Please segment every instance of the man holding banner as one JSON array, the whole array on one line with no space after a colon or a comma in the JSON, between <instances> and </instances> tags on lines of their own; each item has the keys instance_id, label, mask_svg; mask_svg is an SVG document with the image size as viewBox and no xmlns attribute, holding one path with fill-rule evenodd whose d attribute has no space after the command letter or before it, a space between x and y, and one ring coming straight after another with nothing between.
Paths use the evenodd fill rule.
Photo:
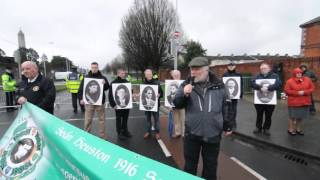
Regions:
<instances>
[{"instance_id":1,"label":"man holding banner","mask_svg":"<svg viewBox=\"0 0 320 180\"><path fill-rule=\"evenodd\" d=\"M123 139L128 137L132 137L131 133L128 130L127 124L129 113L129 109L121 109L117 106L121 106L122 107L120 99L124 99L125 102L126 100L124 97L124 96L128 96L125 94L125 90L123 89L119 89L116 95L114 95L118 97L119 105L117 105L116 101L116 97L113 96L113 89L112 85L118 83L128 83L130 82L126 80L126 73L124 69L118 69L117 74L117 78L113 81L111 82L109 92L109 102L111 106L115 111L116 115L116 128L118 136L119 139ZM121 95L121 97L123 96L123 98L120 98Z\"/></svg>"},{"instance_id":2,"label":"man holding banner","mask_svg":"<svg viewBox=\"0 0 320 180\"><path fill-rule=\"evenodd\" d=\"M281 86L281 82L277 74L272 72L269 64L263 63L260 66L260 73L253 78L251 82L252 89L253 88L256 92L257 96L255 96L255 106L257 116L256 119L256 129L252 132L255 134L263 133L264 135L269 136L270 136L270 134L269 130L271 126L271 119L273 112L275 108L275 103L270 103L272 98L276 100L277 99L273 96L277 96L276 95L275 91L279 90ZM265 120L263 124L263 117L265 114ZM274 82L272 83L268 83L272 81Z\"/></svg>"},{"instance_id":3,"label":"man holding banner","mask_svg":"<svg viewBox=\"0 0 320 180\"><path fill-rule=\"evenodd\" d=\"M39 73L39 71L38 67L36 63L31 61L25 61L25 62L21 64L21 67L22 73L26 78L21 81L19 85L18 94L18 98L17 102L21 105L27 102L27 101L33 104L38 106L44 110L52 114L54 113L54 105L56 94L56 92L54 84L52 80L44 77Z\"/></svg>"},{"instance_id":4,"label":"man holding banner","mask_svg":"<svg viewBox=\"0 0 320 180\"><path fill-rule=\"evenodd\" d=\"M81 104L85 104L85 100L83 98L83 94L85 94L88 92L84 92L84 80L87 78L102 80L103 87L102 90L102 103L101 105L87 104L85 106L85 115L84 130L88 132L91 132L93 116L94 116L95 111L97 111L99 120L99 134L100 138L104 139L106 138L105 129L105 95L104 91L107 91L109 88L109 84L107 78L104 76L102 74L99 70L98 63L96 62L92 62L91 65L91 69L88 74L85 78L81 83L78 96L79 96Z\"/></svg>"}]
</instances>

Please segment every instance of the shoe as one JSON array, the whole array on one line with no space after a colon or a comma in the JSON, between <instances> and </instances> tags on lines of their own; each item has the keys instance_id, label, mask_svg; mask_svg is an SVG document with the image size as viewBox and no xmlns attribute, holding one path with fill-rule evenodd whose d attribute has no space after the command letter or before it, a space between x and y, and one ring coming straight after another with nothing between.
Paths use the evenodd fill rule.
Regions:
<instances>
[{"instance_id":1,"label":"shoe","mask_svg":"<svg viewBox=\"0 0 320 180\"><path fill-rule=\"evenodd\" d=\"M119 133L118 136L119 139L122 140L126 139L126 137L123 133Z\"/></svg>"},{"instance_id":2,"label":"shoe","mask_svg":"<svg viewBox=\"0 0 320 180\"><path fill-rule=\"evenodd\" d=\"M155 138L158 140L161 138L159 133L156 133Z\"/></svg>"},{"instance_id":3,"label":"shoe","mask_svg":"<svg viewBox=\"0 0 320 180\"><path fill-rule=\"evenodd\" d=\"M123 133L124 136L129 138L133 136L132 135L129 131L127 131Z\"/></svg>"},{"instance_id":4,"label":"shoe","mask_svg":"<svg viewBox=\"0 0 320 180\"><path fill-rule=\"evenodd\" d=\"M148 132L144 134L144 139L145 139L149 138L150 134L149 132Z\"/></svg>"},{"instance_id":5,"label":"shoe","mask_svg":"<svg viewBox=\"0 0 320 180\"><path fill-rule=\"evenodd\" d=\"M297 132L293 131L288 130L288 132L287 130L288 134L292 135L290 136L295 136L297 134L295 133Z\"/></svg>"},{"instance_id":6,"label":"shoe","mask_svg":"<svg viewBox=\"0 0 320 180\"><path fill-rule=\"evenodd\" d=\"M262 129L258 128L256 128L253 132L254 134L258 134L262 132Z\"/></svg>"},{"instance_id":7,"label":"shoe","mask_svg":"<svg viewBox=\"0 0 320 180\"><path fill-rule=\"evenodd\" d=\"M304 133L301 129L300 131L296 131L297 134L303 136L304 136Z\"/></svg>"},{"instance_id":8,"label":"shoe","mask_svg":"<svg viewBox=\"0 0 320 180\"><path fill-rule=\"evenodd\" d=\"M310 115L314 116L315 114L316 116L316 112L314 111L310 111Z\"/></svg>"},{"instance_id":9,"label":"shoe","mask_svg":"<svg viewBox=\"0 0 320 180\"><path fill-rule=\"evenodd\" d=\"M264 129L263 132L264 135L269 136L271 135L268 129Z\"/></svg>"},{"instance_id":10,"label":"shoe","mask_svg":"<svg viewBox=\"0 0 320 180\"><path fill-rule=\"evenodd\" d=\"M74 109L73 112L76 113L78 112L77 109Z\"/></svg>"}]
</instances>

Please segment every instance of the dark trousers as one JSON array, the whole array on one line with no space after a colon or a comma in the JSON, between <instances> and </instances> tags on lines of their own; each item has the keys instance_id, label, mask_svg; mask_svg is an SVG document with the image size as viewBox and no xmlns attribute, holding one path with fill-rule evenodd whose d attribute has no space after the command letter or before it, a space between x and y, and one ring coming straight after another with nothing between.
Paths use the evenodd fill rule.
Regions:
<instances>
[{"instance_id":1,"label":"dark trousers","mask_svg":"<svg viewBox=\"0 0 320 180\"><path fill-rule=\"evenodd\" d=\"M312 104L310 106L310 112L316 112L316 108L315 107L313 95L311 95L311 100Z\"/></svg>"},{"instance_id":2,"label":"dark trousers","mask_svg":"<svg viewBox=\"0 0 320 180\"><path fill-rule=\"evenodd\" d=\"M186 135L184 139L184 156L185 162L184 171L194 175L198 174L197 173L197 169L200 151L203 161L203 167L202 176L204 179L211 180L216 180L217 176L216 175L218 161L218 157L220 148L220 142L215 143L211 143L205 142L197 137L195 137L191 135Z\"/></svg>"},{"instance_id":3,"label":"dark trousers","mask_svg":"<svg viewBox=\"0 0 320 180\"><path fill-rule=\"evenodd\" d=\"M129 109L118 109L120 110L115 110L116 116L116 129L118 134L123 133L127 133L128 131L127 124L129 113Z\"/></svg>"},{"instance_id":4,"label":"dark trousers","mask_svg":"<svg viewBox=\"0 0 320 180\"><path fill-rule=\"evenodd\" d=\"M232 116L230 117L231 119L233 129L234 127L235 129L237 125L236 122L237 110L237 106L238 100L236 99L232 99L231 102L231 107L230 107L231 109L229 110L233 111Z\"/></svg>"},{"instance_id":5,"label":"dark trousers","mask_svg":"<svg viewBox=\"0 0 320 180\"><path fill-rule=\"evenodd\" d=\"M14 103L14 91L12 92L5 92L6 98L6 106L13 106L14 105L13 101ZM6 108L7 110L7 112L15 110L14 109L14 107L10 107Z\"/></svg>"},{"instance_id":6,"label":"dark trousers","mask_svg":"<svg viewBox=\"0 0 320 180\"><path fill-rule=\"evenodd\" d=\"M152 129L152 125L151 116L155 117L154 118L154 128L156 133L159 133L160 132L159 117L159 111L155 112L147 111L145 111L145 118L147 123L147 127L146 128L147 132L151 133Z\"/></svg>"},{"instance_id":7,"label":"dark trousers","mask_svg":"<svg viewBox=\"0 0 320 180\"><path fill-rule=\"evenodd\" d=\"M257 113L256 123L256 127L259 129L270 129L271 125L271 120L272 114L275 108L275 105L256 104L255 104L256 113ZM265 115L265 120L263 124L263 121L263 115Z\"/></svg>"},{"instance_id":8,"label":"dark trousers","mask_svg":"<svg viewBox=\"0 0 320 180\"><path fill-rule=\"evenodd\" d=\"M72 97L72 105L74 110L77 111L77 104L78 102L80 106L82 111L84 112L84 105L82 105L80 104L80 100L78 98L78 93L71 93Z\"/></svg>"}]
</instances>

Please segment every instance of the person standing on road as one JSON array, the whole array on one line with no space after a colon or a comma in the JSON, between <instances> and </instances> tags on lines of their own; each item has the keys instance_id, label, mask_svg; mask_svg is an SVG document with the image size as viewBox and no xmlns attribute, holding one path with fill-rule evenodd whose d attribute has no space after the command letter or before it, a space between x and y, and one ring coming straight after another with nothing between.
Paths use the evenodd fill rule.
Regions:
<instances>
[{"instance_id":1,"label":"person standing on road","mask_svg":"<svg viewBox=\"0 0 320 180\"><path fill-rule=\"evenodd\" d=\"M102 105L98 105L86 104L85 107L85 115L84 130L88 132L91 132L92 126L92 122L95 111L96 112L98 113L99 123L99 134L100 138L104 139L106 138L105 129L105 99L106 99L104 91L107 91L109 88L109 84L107 78L104 76L102 74L99 70L99 67L97 62L92 62L91 65L91 69L88 73L88 75L84 78L90 78L103 79L103 88ZM80 85L79 94L78 94L80 101L81 104L84 105L83 94L84 80L82 80Z\"/></svg>"},{"instance_id":2,"label":"person standing on road","mask_svg":"<svg viewBox=\"0 0 320 180\"><path fill-rule=\"evenodd\" d=\"M6 106L14 106L14 99L16 87L16 82L14 78L14 76L12 72L10 67L6 67L4 72L1 77L2 82L2 86L4 93L5 91L6 101ZM8 107L6 108L7 112L11 112L14 111L15 108L13 107Z\"/></svg>"},{"instance_id":3,"label":"person standing on road","mask_svg":"<svg viewBox=\"0 0 320 180\"><path fill-rule=\"evenodd\" d=\"M292 78L288 79L285 85L285 91L288 97L287 101L289 114L288 131L289 135L304 135L303 131L302 130L302 120L308 118L309 112L309 108L311 104L311 97L312 93L314 90L314 86L310 78L307 77L302 75L303 71L299 68L295 68L292 72Z\"/></svg>"},{"instance_id":4,"label":"person standing on road","mask_svg":"<svg viewBox=\"0 0 320 180\"><path fill-rule=\"evenodd\" d=\"M308 69L308 65L306 64L302 64L301 63L300 68L303 72L303 76L309 77L312 81L315 86L315 82L316 83L318 79L314 73L315 72L313 72ZM311 115L315 115L316 111L314 100L312 95L311 94L311 98L310 113Z\"/></svg>"},{"instance_id":5,"label":"person standing on road","mask_svg":"<svg viewBox=\"0 0 320 180\"><path fill-rule=\"evenodd\" d=\"M72 67L72 73L68 74L66 80L66 87L68 92L71 93L72 99L73 112L76 113L78 112L77 103L78 99L79 100L80 107L82 112L84 112L84 105L82 105L81 106L80 101L78 98L78 94L81 81L83 80L83 76L78 73L77 71L77 67Z\"/></svg>"},{"instance_id":6,"label":"person standing on road","mask_svg":"<svg viewBox=\"0 0 320 180\"><path fill-rule=\"evenodd\" d=\"M240 88L239 86L240 93L240 97L241 99L243 95L242 82L242 75L240 73L236 72L236 64L234 62L230 62L227 66L227 73L226 71L223 75L223 77L240 77ZM233 127L234 128L238 127L237 126L236 121L237 111L237 107L238 99L231 99L231 106L232 110L234 113L230 120L232 121Z\"/></svg>"},{"instance_id":7,"label":"person standing on road","mask_svg":"<svg viewBox=\"0 0 320 180\"><path fill-rule=\"evenodd\" d=\"M132 137L131 133L128 131L127 120L128 122L129 111L131 110L127 109L118 109L116 101L116 99L113 95L112 84L119 83L129 83L128 79L127 81L126 78L126 73L124 69L118 69L116 79L111 82L108 96L109 98L109 102L111 106L115 111L116 115L116 129L118 136L119 139L123 139L125 138ZM125 93L124 89L120 89L124 91L123 94L124 92ZM121 103L120 99L119 102L120 103ZM124 96L126 94L122 95ZM124 100L126 99L124 98L123 98Z\"/></svg>"},{"instance_id":8,"label":"person standing on road","mask_svg":"<svg viewBox=\"0 0 320 180\"><path fill-rule=\"evenodd\" d=\"M184 136L185 126L185 109L183 108L180 109L176 108L173 106L171 109L172 112L173 110L174 123L175 135L174 133L173 138L178 138L182 136ZM172 78L175 80L180 80L181 78L181 72L178 70L173 70L171 73ZM174 93L174 97L171 97L172 101L173 101L177 92L176 90Z\"/></svg>"},{"instance_id":9,"label":"person standing on road","mask_svg":"<svg viewBox=\"0 0 320 180\"><path fill-rule=\"evenodd\" d=\"M251 82L251 85L254 90L257 90L263 92L260 94L265 94L266 96L274 91L279 90L281 87L281 82L277 74L271 71L270 65L263 62L260 66L260 73L253 78ZM271 120L273 112L275 108L275 105L263 104L255 104L256 114L256 129L252 132L255 134L263 133L264 135L269 136L271 136L270 135L269 128L270 130L272 120ZM275 83L270 85L268 84L267 86L263 84L257 84L256 80L258 80L259 79L274 79ZM265 114L265 120L263 124L263 117Z\"/></svg>"},{"instance_id":10,"label":"person standing on road","mask_svg":"<svg viewBox=\"0 0 320 180\"><path fill-rule=\"evenodd\" d=\"M18 101L17 99L18 104L22 105L27 101L35 105L52 114L54 113L54 104L56 96L56 90L54 84L52 80L42 76L41 74L36 63L32 61L25 61L25 62L21 64L21 67L22 73L26 78L19 83L18 87Z\"/></svg>"},{"instance_id":11,"label":"person standing on road","mask_svg":"<svg viewBox=\"0 0 320 180\"><path fill-rule=\"evenodd\" d=\"M144 137L145 139L149 137L151 135L152 129L152 125L151 116L153 116L154 120L154 126L156 134L155 137L156 139L160 139L160 133L159 135L160 129L159 115L160 107L160 98L163 97L163 92L159 82L153 78L152 70L151 69L147 69L144 71L145 79L144 84L153 85L157 85L158 87L158 93L156 96L157 99L158 97L158 111L156 112L149 111L145 111L145 117L147 124L147 131L144 135ZM141 101L140 103L142 103ZM146 96L147 98L147 95Z\"/></svg>"},{"instance_id":12,"label":"person standing on road","mask_svg":"<svg viewBox=\"0 0 320 180\"><path fill-rule=\"evenodd\" d=\"M191 77L184 81L177 91L174 102L176 108L185 108L186 116L185 127L184 150L184 155L185 163L184 170L189 173L196 175L200 151L203 159L203 165L202 178L210 180L215 180L217 168L218 158L220 147L221 135L223 131L226 136L232 135L232 124L229 118L233 116L230 106L231 106L231 101L229 94L221 80L216 77L212 72L209 72L209 63L207 58L201 57L197 57L192 59L189 65L191 73Z\"/></svg>"}]
</instances>

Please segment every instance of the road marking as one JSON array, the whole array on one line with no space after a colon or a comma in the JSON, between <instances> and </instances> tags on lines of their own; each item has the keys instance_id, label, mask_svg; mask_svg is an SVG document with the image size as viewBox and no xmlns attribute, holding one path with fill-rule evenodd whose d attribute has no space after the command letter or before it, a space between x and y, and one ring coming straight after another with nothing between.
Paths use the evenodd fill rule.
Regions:
<instances>
[{"instance_id":1,"label":"road marking","mask_svg":"<svg viewBox=\"0 0 320 180\"><path fill-rule=\"evenodd\" d=\"M239 165L253 175L260 180L267 180L267 179L258 173L248 166L241 162L241 161L234 157L230 157L230 159L237 163Z\"/></svg>"},{"instance_id":2,"label":"road marking","mask_svg":"<svg viewBox=\"0 0 320 180\"><path fill-rule=\"evenodd\" d=\"M85 119L79 119L81 118L77 119L76 118L74 119L63 119L68 122L71 121L69 122L74 121L82 121ZM132 116L130 117L129 115L129 119L138 119L146 117L144 116ZM109 120L116 119L116 118L114 115L113 117L109 117L105 118L105 120ZM98 117L94 117L93 120L98 120L99 118Z\"/></svg>"},{"instance_id":3,"label":"road marking","mask_svg":"<svg viewBox=\"0 0 320 180\"><path fill-rule=\"evenodd\" d=\"M160 138L158 141L158 142L162 150L167 158L172 156L171 155L171 154L167 148L164 143Z\"/></svg>"}]
</instances>

